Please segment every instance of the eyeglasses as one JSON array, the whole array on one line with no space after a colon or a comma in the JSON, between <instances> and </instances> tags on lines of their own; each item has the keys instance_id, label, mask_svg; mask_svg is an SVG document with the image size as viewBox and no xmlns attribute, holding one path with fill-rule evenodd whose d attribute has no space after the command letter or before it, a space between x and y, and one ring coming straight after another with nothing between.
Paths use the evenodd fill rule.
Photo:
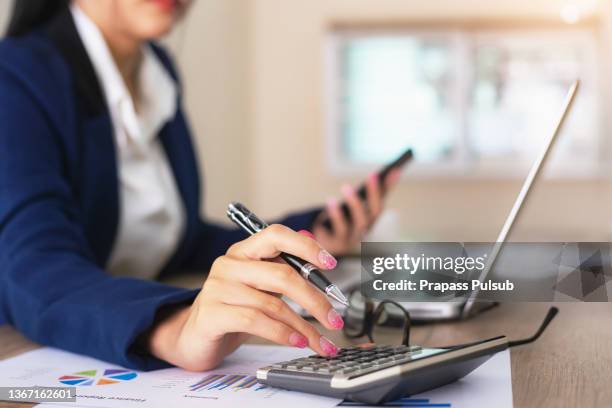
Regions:
<instances>
[{"instance_id":1,"label":"eyeglasses","mask_svg":"<svg viewBox=\"0 0 612 408\"><path fill-rule=\"evenodd\" d=\"M362 296L359 291L354 291L349 296L349 305L346 309L344 315L345 325L343 329L344 335L348 338L354 339L362 337L367 337L371 343L382 342L389 342L390 337L401 335L401 345L410 346L410 336L411 322L410 313L400 304L391 300L382 300L376 306L372 299ZM538 330L531 337L508 342L509 348L530 343L535 341L540 337L551 322L558 313L558 308L552 306L548 311ZM461 348L475 345L491 340L485 339L468 343L449 346L434 347L445 349Z\"/></svg>"},{"instance_id":2,"label":"eyeglasses","mask_svg":"<svg viewBox=\"0 0 612 408\"><path fill-rule=\"evenodd\" d=\"M366 336L370 342L376 342L377 337L380 342L383 338L388 341L390 335L399 333L402 337L400 344L410 346L410 336L411 320L409 312L397 302L390 300L383 300L375 306L373 301L369 298L363 297L359 291L354 291L349 296L349 305L354 306L363 303L363 307L347 307L344 316L344 320L345 324L343 330L346 337L351 338L358 338Z\"/></svg>"}]
</instances>

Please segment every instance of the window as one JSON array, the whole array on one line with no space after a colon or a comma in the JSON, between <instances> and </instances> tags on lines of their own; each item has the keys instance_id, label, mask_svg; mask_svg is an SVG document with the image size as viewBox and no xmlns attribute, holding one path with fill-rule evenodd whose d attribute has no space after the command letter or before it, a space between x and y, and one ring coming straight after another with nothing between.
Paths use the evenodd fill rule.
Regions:
<instances>
[{"instance_id":1,"label":"window","mask_svg":"<svg viewBox=\"0 0 612 408\"><path fill-rule=\"evenodd\" d=\"M408 145L416 152L416 165L411 173L430 175L480 175L493 176L522 175L530 165L556 120L568 89L575 78L581 78L582 84L578 97L551 161L556 175L592 175L599 171L602 157L597 97L597 68L596 36L593 29L567 27L554 30L517 30L493 31L488 29L375 31L338 30L330 37L329 72L329 135L332 167L340 172L375 167L394 158Z\"/></svg>"}]
</instances>

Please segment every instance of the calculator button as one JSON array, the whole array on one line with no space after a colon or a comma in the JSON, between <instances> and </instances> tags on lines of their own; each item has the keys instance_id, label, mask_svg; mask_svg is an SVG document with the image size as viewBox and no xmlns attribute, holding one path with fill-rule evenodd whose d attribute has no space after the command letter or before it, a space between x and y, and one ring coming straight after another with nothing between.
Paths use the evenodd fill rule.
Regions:
<instances>
[{"instance_id":1,"label":"calculator button","mask_svg":"<svg viewBox=\"0 0 612 408\"><path fill-rule=\"evenodd\" d=\"M378 364L383 364L393 361L393 358L384 358L382 359L376 360L375 363Z\"/></svg>"},{"instance_id":2,"label":"calculator button","mask_svg":"<svg viewBox=\"0 0 612 408\"><path fill-rule=\"evenodd\" d=\"M318 370L318 368L316 367L310 366L306 366L302 368L302 371L307 372L314 372Z\"/></svg>"},{"instance_id":3,"label":"calculator button","mask_svg":"<svg viewBox=\"0 0 612 408\"><path fill-rule=\"evenodd\" d=\"M293 363L286 366L287 369L298 369L302 368L302 365L301 364L297 364Z\"/></svg>"},{"instance_id":4,"label":"calculator button","mask_svg":"<svg viewBox=\"0 0 612 408\"><path fill-rule=\"evenodd\" d=\"M396 366L399 364L397 361L391 361L386 363L385 363L378 365L377 364L377 369L379 369L379 370L391 367Z\"/></svg>"}]
</instances>

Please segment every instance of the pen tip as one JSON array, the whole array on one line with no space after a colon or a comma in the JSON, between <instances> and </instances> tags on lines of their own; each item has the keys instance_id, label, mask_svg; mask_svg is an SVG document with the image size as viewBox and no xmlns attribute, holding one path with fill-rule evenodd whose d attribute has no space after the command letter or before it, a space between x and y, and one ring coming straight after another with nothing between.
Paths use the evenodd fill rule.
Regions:
<instances>
[{"instance_id":1,"label":"pen tip","mask_svg":"<svg viewBox=\"0 0 612 408\"><path fill-rule=\"evenodd\" d=\"M331 285L326 292L327 292L328 296L340 303L346 306L349 306L348 300L336 285Z\"/></svg>"}]
</instances>

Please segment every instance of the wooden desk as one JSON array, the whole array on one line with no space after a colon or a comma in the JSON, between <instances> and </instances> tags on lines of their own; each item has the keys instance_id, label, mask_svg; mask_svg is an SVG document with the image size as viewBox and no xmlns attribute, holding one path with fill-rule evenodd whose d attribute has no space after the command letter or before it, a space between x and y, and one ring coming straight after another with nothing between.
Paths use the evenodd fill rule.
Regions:
<instances>
[{"instance_id":1,"label":"wooden desk","mask_svg":"<svg viewBox=\"0 0 612 408\"><path fill-rule=\"evenodd\" d=\"M513 395L515 407L603 407L612 406L612 303L563 303L558 305L560 313L538 342L511 350ZM413 331L413 343L425 345L440 345L458 343L504 334L512 338L528 337L537 329L548 308L545 304L505 304L468 321L444 323L415 327ZM0 360L40 347L24 338L13 329L5 326L0 328ZM333 333L328 336L339 345L345 345L349 342L339 333ZM31 404L12 404L0 402L0 407L29 407ZM264 341L252 341L259 344Z\"/></svg>"}]
</instances>

